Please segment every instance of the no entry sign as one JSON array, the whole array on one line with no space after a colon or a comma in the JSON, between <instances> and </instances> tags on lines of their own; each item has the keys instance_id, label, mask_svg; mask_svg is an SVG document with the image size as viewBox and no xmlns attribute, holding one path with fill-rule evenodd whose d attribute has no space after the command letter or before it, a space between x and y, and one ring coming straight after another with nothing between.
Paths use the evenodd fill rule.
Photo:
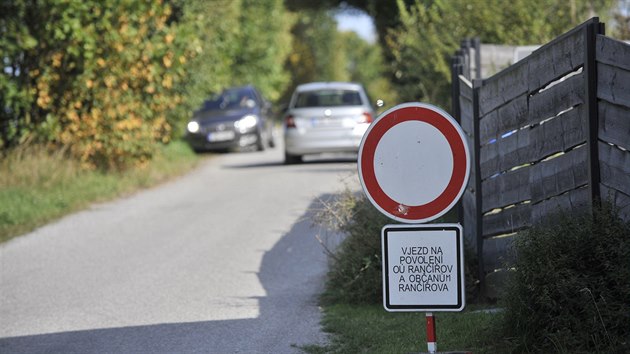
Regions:
<instances>
[{"instance_id":1,"label":"no entry sign","mask_svg":"<svg viewBox=\"0 0 630 354\"><path fill-rule=\"evenodd\" d=\"M440 217L454 206L463 193L469 176L470 166L470 155L466 138L461 128L449 114L437 107L421 103L405 103L392 108L380 115L368 129L360 145L358 160L359 175L363 189L374 206L390 218L404 223L424 223Z\"/></svg>"}]
</instances>

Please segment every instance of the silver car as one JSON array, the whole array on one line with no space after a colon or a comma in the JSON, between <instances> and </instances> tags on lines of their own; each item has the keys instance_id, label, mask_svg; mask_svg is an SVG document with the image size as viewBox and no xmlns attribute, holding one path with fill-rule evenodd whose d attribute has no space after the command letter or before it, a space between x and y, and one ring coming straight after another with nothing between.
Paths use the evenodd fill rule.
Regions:
<instances>
[{"instance_id":1,"label":"silver car","mask_svg":"<svg viewBox=\"0 0 630 354\"><path fill-rule=\"evenodd\" d=\"M299 85L294 92L285 115L284 124L285 156L285 164L301 163L303 155L333 152L357 152L362 138L368 127L374 118L374 110L362 85L356 83L338 82L319 82Z\"/></svg>"}]
</instances>

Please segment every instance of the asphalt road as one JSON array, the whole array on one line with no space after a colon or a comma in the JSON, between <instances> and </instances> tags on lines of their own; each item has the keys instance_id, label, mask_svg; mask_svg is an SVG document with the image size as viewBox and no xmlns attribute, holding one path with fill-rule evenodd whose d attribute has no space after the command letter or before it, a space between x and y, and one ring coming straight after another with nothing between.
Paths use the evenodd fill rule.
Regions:
<instances>
[{"instance_id":1,"label":"asphalt road","mask_svg":"<svg viewBox=\"0 0 630 354\"><path fill-rule=\"evenodd\" d=\"M322 289L327 262L324 250L315 237L318 233L327 242L335 244L339 237L313 224L313 215L320 202L343 190L345 185L357 189L356 164L350 159L327 159L284 167L281 147L266 151L218 155L210 158L197 170L179 179L116 201L96 205L0 246L0 353L300 353L299 346L326 342L327 338L320 328L320 310L317 305L317 296Z\"/></svg>"}]
</instances>

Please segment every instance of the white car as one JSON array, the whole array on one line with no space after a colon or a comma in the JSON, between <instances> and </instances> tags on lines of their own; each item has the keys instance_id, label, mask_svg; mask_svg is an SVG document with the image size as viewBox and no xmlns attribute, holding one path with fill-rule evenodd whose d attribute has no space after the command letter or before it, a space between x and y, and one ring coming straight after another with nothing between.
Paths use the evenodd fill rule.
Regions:
<instances>
[{"instance_id":1,"label":"white car","mask_svg":"<svg viewBox=\"0 0 630 354\"><path fill-rule=\"evenodd\" d=\"M285 114L284 122L285 164L301 163L303 155L311 154L351 152L357 153L362 138L368 127L374 118L374 110L363 86L357 83L339 82L318 82L299 85L295 90Z\"/></svg>"}]
</instances>

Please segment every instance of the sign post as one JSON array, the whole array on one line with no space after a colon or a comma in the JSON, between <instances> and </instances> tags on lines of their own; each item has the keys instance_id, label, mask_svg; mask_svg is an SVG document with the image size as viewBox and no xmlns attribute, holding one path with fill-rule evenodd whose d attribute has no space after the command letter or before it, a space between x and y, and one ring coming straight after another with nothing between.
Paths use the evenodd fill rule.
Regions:
<instances>
[{"instance_id":1,"label":"sign post","mask_svg":"<svg viewBox=\"0 0 630 354\"><path fill-rule=\"evenodd\" d=\"M386 225L381 232L383 263L383 303L386 311L421 311L427 313L427 344L430 354L437 350L434 311L462 311L465 306L465 294L463 236L461 224L422 224L436 219L448 212L459 200L465 189L470 173L470 155L465 134L454 119L438 107L421 103L405 103L392 108L380 115L367 130L360 145L358 160L359 177L366 196L376 208L391 219L407 224Z\"/></svg>"}]
</instances>

